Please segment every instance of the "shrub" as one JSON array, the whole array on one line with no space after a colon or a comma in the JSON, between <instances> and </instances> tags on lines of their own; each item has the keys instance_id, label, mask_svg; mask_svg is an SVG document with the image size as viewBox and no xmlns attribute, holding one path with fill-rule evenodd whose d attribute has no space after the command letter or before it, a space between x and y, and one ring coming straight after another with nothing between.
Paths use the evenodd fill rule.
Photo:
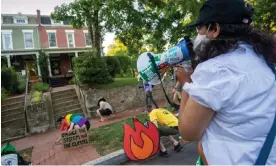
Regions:
<instances>
[{"instance_id":1,"label":"shrub","mask_svg":"<svg viewBox=\"0 0 276 166\"><path fill-rule=\"evenodd\" d=\"M113 56L105 56L104 58L106 62L108 69L108 70L110 74L114 79L115 75L120 73L120 62L118 58L119 57Z\"/></svg>"},{"instance_id":2,"label":"shrub","mask_svg":"<svg viewBox=\"0 0 276 166\"><path fill-rule=\"evenodd\" d=\"M31 96L31 102L32 104L37 103L39 103L41 101L42 97L42 92L38 91L35 91L31 94L32 98Z\"/></svg>"},{"instance_id":3,"label":"shrub","mask_svg":"<svg viewBox=\"0 0 276 166\"><path fill-rule=\"evenodd\" d=\"M43 52L41 50L39 55L38 62L40 67L41 73L41 74L43 81L44 82L48 82L49 71L48 68L48 58L46 54Z\"/></svg>"},{"instance_id":4,"label":"shrub","mask_svg":"<svg viewBox=\"0 0 276 166\"><path fill-rule=\"evenodd\" d=\"M26 85L26 77L24 76L18 75L18 80L17 78L18 84L18 92L21 93L25 91Z\"/></svg>"},{"instance_id":5,"label":"shrub","mask_svg":"<svg viewBox=\"0 0 276 166\"><path fill-rule=\"evenodd\" d=\"M49 84L45 83L37 82L39 83L35 83L32 87L32 91L40 91L44 92L48 90L49 86Z\"/></svg>"},{"instance_id":6,"label":"shrub","mask_svg":"<svg viewBox=\"0 0 276 166\"><path fill-rule=\"evenodd\" d=\"M3 88L1 88L1 100L3 101L7 99L8 97L8 92Z\"/></svg>"},{"instance_id":7,"label":"shrub","mask_svg":"<svg viewBox=\"0 0 276 166\"><path fill-rule=\"evenodd\" d=\"M13 67L6 68L8 67L4 66L3 66L1 70L1 77L2 81L1 86L9 92L13 94L18 93L22 93L24 91L25 87L25 78L21 76L17 73L15 71Z\"/></svg>"},{"instance_id":8,"label":"shrub","mask_svg":"<svg viewBox=\"0 0 276 166\"><path fill-rule=\"evenodd\" d=\"M104 59L100 57L96 57L94 53L92 52L88 52L90 53L86 53L84 56L76 57L78 58L73 58L73 62L76 78L81 82L79 83L88 84L105 84L110 83L114 81L108 70L106 63Z\"/></svg>"},{"instance_id":9,"label":"shrub","mask_svg":"<svg viewBox=\"0 0 276 166\"><path fill-rule=\"evenodd\" d=\"M7 58L5 56L1 56L1 67L7 66Z\"/></svg>"},{"instance_id":10,"label":"shrub","mask_svg":"<svg viewBox=\"0 0 276 166\"><path fill-rule=\"evenodd\" d=\"M117 56L119 60L120 64L121 72L122 74L126 74L131 65L131 59L127 56Z\"/></svg>"}]
</instances>

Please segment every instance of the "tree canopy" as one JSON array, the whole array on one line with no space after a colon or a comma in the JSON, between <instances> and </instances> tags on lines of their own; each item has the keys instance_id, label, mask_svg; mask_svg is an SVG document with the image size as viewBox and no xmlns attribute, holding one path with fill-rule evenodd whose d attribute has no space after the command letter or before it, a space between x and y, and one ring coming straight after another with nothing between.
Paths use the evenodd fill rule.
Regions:
<instances>
[{"instance_id":1,"label":"tree canopy","mask_svg":"<svg viewBox=\"0 0 276 166\"><path fill-rule=\"evenodd\" d=\"M124 55L122 54L126 55L128 54L128 50L126 46L118 39L115 39L114 42L114 44L109 45L108 48L108 52L105 54L108 56L112 56L120 54L121 56L121 54Z\"/></svg>"},{"instance_id":2,"label":"tree canopy","mask_svg":"<svg viewBox=\"0 0 276 166\"><path fill-rule=\"evenodd\" d=\"M51 15L53 19L62 20L69 19L71 24L76 28L80 28L87 24L89 30L93 48L95 48L97 52L100 52L102 39L105 32L115 32L116 37L121 43L127 47L127 52L131 55L138 55L145 50L157 52L160 52L166 49L166 47L175 45L178 41L186 35L193 37L196 33L194 29L185 26L197 18L200 8L206 0L188 0L184 1L166 0L86 0L75 0L74 2L57 6ZM253 22L254 27L271 32L276 32L276 4L275 0L245 0L253 5L255 12ZM110 52L109 54L114 54Z\"/></svg>"}]
</instances>

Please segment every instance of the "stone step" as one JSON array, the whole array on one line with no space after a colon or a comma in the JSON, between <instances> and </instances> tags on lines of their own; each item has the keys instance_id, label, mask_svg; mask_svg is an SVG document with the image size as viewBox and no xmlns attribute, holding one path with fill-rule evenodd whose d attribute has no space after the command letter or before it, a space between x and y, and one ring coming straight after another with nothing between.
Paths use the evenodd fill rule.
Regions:
<instances>
[{"instance_id":1,"label":"stone step","mask_svg":"<svg viewBox=\"0 0 276 166\"><path fill-rule=\"evenodd\" d=\"M58 103L54 105L53 106L53 110L57 110L67 106L76 105L74 104L79 104L79 100L69 100L63 103Z\"/></svg>"},{"instance_id":2,"label":"stone step","mask_svg":"<svg viewBox=\"0 0 276 166\"><path fill-rule=\"evenodd\" d=\"M13 128L2 128L1 131L1 142L4 142L8 140L13 140L15 138L21 137L25 135L25 127L16 128L12 127Z\"/></svg>"},{"instance_id":3,"label":"stone step","mask_svg":"<svg viewBox=\"0 0 276 166\"><path fill-rule=\"evenodd\" d=\"M13 137L9 137L5 136L7 134L4 133L2 134L1 135L1 142L2 144L16 140L20 139L25 137L25 134L24 134L18 136ZM21 130L21 131L19 131L20 133L21 134L21 132L23 129L24 129L24 133L25 133L25 128L23 128L18 130Z\"/></svg>"},{"instance_id":4,"label":"stone step","mask_svg":"<svg viewBox=\"0 0 276 166\"><path fill-rule=\"evenodd\" d=\"M10 104L5 105L1 105L1 110L3 111L13 109L18 108L23 106L24 108L24 102L18 101L18 102Z\"/></svg>"},{"instance_id":5,"label":"stone step","mask_svg":"<svg viewBox=\"0 0 276 166\"><path fill-rule=\"evenodd\" d=\"M65 112L69 110L73 110L78 108L82 108L81 107L80 103L76 104L63 107L58 109L54 109L54 111L57 115L57 113L61 113Z\"/></svg>"},{"instance_id":6,"label":"stone step","mask_svg":"<svg viewBox=\"0 0 276 166\"><path fill-rule=\"evenodd\" d=\"M11 113L10 115L6 115L6 116L1 115L1 122L4 122L5 124L5 121L10 120L12 120L20 118L24 118L24 112L18 112L20 113L14 112L16 113Z\"/></svg>"},{"instance_id":7,"label":"stone step","mask_svg":"<svg viewBox=\"0 0 276 166\"><path fill-rule=\"evenodd\" d=\"M52 96L52 100L56 100L62 98L70 96L72 96L76 95L76 92L75 91L73 92L70 91L70 92L62 94L57 94L59 95Z\"/></svg>"},{"instance_id":8,"label":"stone step","mask_svg":"<svg viewBox=\"0 0 276 166\"><path fill-rule=\"evenodd\" d=\"M80 108L79 108L72 110L68 110L68 111L61 113L63 114L59 113L56 113L55 115L55 119L56 119L62 115L73 114L79 114L83 116L84 116L83 110Z\"/></svg>"},{"instance_id":9,"label":"stone step","mask_svg":"<svg viewBox=\"0 0 276 166\"><path fill-rule=\"evenodd\" d=\"M21 118L13 119L8 119L4 121L1 121L1 129L8 127L9 128L18 128L18 126L25 126L25 122L24 118L25 119L23 115Z\"/></svg>"},{"instance_id":10,"label":"stone step","mask_svg":"<svg viewBox=\"0 0 276 166\"><path fill-rule=\"evenodd\" d=\"M24 103L24 96L20 96L18 97L12 97L7 99L3 101L1 101L1 106L9 105L12 104L20 102Z\"/></svg>"},{"instance_id":11,"label":"stone step","mask_svg":"<svg viewBox=\"0 0 276 166\"><path fill-rule=\"evenodd\" d=\"M8 116L12 114L19 113L23 113L24 111L24 107L19 107L17 108L5 110L1 110L1 116L3 117L4 116Z\"/></svg>"},{"instance_id":12,"label":"stone step","mask_svg":"<svg viewBox=\"0 0 276 166\"><path fill-rule=\"evenodd\" d=\"M68 94L72 93L76 93L75 90L76 89L69 89L67 90L55 92L51 92L51 94L52 98L62 95L66 94L70 93Z\"/></svg>"},{"instance_id":13,"label":"stone step","mask_svg":"<svg viewBox=\"0 0 276 166\"><path fill-rule=\"evenodd\" d=\"M55 107L57 104L64 103L68 101L74 100L78 100L78 96L75 94L74 96L70 96L58 99L54 100L52 100L53 107Z\"/></svg>"}]
</instances>

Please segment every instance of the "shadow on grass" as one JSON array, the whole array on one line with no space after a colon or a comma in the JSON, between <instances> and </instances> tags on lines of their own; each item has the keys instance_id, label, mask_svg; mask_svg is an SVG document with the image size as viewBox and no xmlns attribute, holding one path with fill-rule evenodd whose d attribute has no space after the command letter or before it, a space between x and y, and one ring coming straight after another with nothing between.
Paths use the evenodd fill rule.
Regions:
<instances>
[{"instance_id":1,"label":"shadow on grass","mask_svg":"<svg viewBox=\"0 0 276 166\"><path fill-rule=\"evenodd\" d=\"M133 123L132 118L128 118L119 122L117 122L94 129L89 132L89 137L90 141L100 155L105 155L121 149L123 148L123 139L124 133L123 124L127 123L133 127ZM146 114L136 116L137 119L144 123L144 122L148 121L148 117Z\"/></svg>"}]
</instances>

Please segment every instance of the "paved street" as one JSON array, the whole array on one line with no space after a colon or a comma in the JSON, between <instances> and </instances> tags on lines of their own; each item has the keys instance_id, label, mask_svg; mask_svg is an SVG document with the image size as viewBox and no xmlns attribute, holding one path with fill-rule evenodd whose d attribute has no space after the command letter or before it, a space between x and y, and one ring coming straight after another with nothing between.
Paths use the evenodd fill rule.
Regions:
<instances>
[{"instance_id":1,"label":"paved street","mask_svg":"<svg viewBox=\"0 0 276 166\"><path fill-rule=\"evenodd\" d=\"M195 142L191 142L186 144L185 143L184 147L181 152L177 153L176 153L172 150L170 150L170 156L168 157L161 157L157 156L146 161L140 162L134 162L126 163L126 165L166 165L195 165L198 157L197 149L197 145Z\"/></svg>"}]
</instances>

